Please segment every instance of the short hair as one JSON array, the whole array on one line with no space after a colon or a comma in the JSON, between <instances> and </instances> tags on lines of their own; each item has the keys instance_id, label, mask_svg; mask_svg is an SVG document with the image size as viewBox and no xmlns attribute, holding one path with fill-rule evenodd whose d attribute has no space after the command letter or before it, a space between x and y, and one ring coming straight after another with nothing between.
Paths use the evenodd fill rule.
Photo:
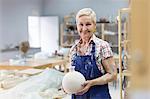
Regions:
<instances>
[{"instance_id":1,"label":"short hair","mask_svg":"<svg viewBox=\"0 0 150 99\"><path fill-rule=\"evenodd\" d=\"M90 8L84 8L80 10L79 10L76 16L76 22L77 22L79 17L84 16L90 16L94 23L96 23L96 15L94 11Z\"/></svg>"}]
</instances>

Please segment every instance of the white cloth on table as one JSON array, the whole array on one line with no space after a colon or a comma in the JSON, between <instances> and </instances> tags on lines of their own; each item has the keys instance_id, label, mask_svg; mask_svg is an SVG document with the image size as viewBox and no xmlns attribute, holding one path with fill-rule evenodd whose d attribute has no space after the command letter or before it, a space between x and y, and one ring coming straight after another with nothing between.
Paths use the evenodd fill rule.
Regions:
<instances>
[{"instance_id":1,"label":"white cloth on table","mask_svg":"<svg viewBox=\"0 0 150 99\"><path fill-rule=\"evenodd\" d=\"M41 73L37 75L33 76L26 81L19 84L13 88L10 89L5 91L0 92L0 99L43 99L40 95L39 93L49 88L55 88L57 89L61 87L61 84L64 74L56 70L52 69L47 69L45 70Z\"/></svg>"}]
</instances>

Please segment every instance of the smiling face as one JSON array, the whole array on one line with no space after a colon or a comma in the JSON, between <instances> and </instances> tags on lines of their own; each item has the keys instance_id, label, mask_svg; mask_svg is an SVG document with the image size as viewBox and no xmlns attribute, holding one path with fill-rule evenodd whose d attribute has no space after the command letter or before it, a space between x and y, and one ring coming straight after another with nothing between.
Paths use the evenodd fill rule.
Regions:
<instances>
[{"instance_id":1,"label":"smiling face","mask_svg":"<svg viewBox=\"0 0 150 99\"><path fill-rule=\"evenodd\" d=\"M90 39L94 32L96 28L96 23L92 20L93 19L89 16L83 15L85 16L80 16L77 21L77 30L80 36L83 41L88 41Z\"/></svg>"}]
</instances>

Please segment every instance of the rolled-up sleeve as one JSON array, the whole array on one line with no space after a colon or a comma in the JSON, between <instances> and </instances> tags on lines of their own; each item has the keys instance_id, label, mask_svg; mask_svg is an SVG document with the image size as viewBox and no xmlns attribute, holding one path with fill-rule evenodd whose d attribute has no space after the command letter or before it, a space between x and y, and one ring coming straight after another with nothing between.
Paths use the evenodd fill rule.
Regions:
<instances>
[{"instance_id":1,"label":"rolled-up sleeve","mask_svg":"<svg viewBox=\"0 0 150 99\"><path fill-rule=\"evenodd\" d=\"M104 42L101 46L101 58L104 59L108 58L113 56L113 53L110 46L107 42Z\"/></svg>"}]
</instances>

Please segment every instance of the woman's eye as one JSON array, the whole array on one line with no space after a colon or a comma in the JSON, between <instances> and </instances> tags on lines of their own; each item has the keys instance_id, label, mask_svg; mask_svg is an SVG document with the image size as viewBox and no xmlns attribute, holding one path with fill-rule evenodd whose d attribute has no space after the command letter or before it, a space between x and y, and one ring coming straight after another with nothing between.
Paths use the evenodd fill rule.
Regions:
<instances>
[{"instance_id":1,"label":"woman's eye","mask_svg":"<svg viewBox=\"0 0 150 99\"><path fill-rule=\"evenodd\" d=\"M89 23L87 24L85 25L87 26L92 25Z\"/></svg>"},{"instance_id":2,"label":"woman's eye","mask_svg":"<svg viewBox=\"0 0 150 99\"><path fill-rule=\"evenodd\" d=\"M87 26L90 26L91 24L92 23L88 23L86 24L79 24L79 26L85 26L83 25Z\"/></svg>"},{"instance_id":3,"label":"woman's eye","mask_svg":"<svg viewBox=\"0 0 150 99\"><path fill-rule=\"evenodd\" d=\"M81 26L83 26L83 24L78 24Z\"/></svg>"}]
</instances>

